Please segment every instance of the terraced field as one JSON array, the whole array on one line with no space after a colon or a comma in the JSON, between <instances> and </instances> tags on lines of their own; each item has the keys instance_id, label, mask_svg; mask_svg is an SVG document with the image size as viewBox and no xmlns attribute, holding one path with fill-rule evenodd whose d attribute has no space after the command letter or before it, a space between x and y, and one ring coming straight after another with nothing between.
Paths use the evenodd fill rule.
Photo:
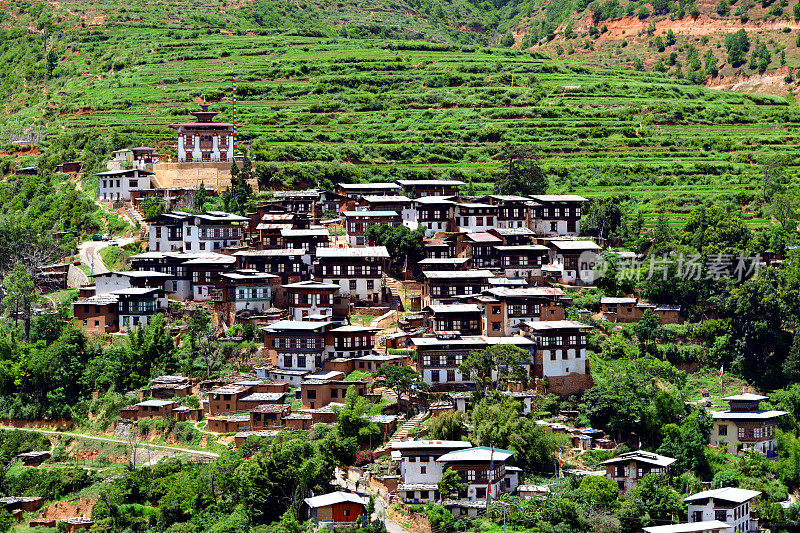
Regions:
<instances>
[{"instance_id":1,"label":"terraced field","mask_svg":"<svg viewBox=\"0 0 800 533\"><path fill-rule=\"evenodd\" d=\"M211 31L204 33L129 27L96 29L83 34L58 64L64 74L47 95L31 97L15 114L35 118L44 116L50 131L82 131L107 137L110 144L158 144L163 153L174 153L171 122L183 121L198 96L216 102L212 108L223 112L217 120L232 120L232 78L237 75L239 92L238 115L241 146L249 145L261 163L258 171L264 187L294 187L340 181L432 176L457 177L472 183L476 190L491 190L494 173L501 169L500 151L503 143L531 143L541 149L544 164L552 171L554 191L572 190L588 196L628 196L648 214L667 211L675 224L696 202L732 199L741 204L754 227L765 223L763 213L755 203L761 186L761 162L776 155L788 155L797 164L799 115L797 105L782 98L714 91L652 73L594 67L516 50L384 40L356 40L275 35L235 35ZM108 73L99 61L115 63L121 53L126 58Z\"/></svg>"}]
</instances>

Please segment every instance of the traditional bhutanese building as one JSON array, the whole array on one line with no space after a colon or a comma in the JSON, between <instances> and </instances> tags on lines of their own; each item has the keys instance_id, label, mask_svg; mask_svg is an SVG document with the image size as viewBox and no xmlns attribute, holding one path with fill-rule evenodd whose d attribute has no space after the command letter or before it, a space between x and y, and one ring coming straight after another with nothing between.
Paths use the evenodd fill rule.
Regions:
<instances>
[{"instance_id":1,"label":"traditional bhutanese building","mask_svg":"<svg viewBox=\"0 0 800 533\"><path fill-rule=\"evenodd\" d=\"M234 125L230 123L218 123L213 121L213 117L220 112L208 111L208 103L200 103L201 111L191 112L196 118L196 122L188 122L171 124L170 126L178 131L178 162L187 162L201 161L208 162L232 162L234 155L233 143L234 133Z\"/></svg>"}]
</instances>

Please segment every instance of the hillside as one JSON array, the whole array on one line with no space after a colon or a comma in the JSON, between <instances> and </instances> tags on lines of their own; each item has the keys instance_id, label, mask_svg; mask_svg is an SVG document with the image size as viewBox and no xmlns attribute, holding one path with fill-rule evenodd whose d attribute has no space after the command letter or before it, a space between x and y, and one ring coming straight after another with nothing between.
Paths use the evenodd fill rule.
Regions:
<instances>
[{"instance_id":1,"label":"hillside","mask_svg":"<svg viewBox=\"0 0 800 533\"><path fill-rule=\"evenodd\" d=\"M649 62L652 57L623 25L633 19L602 21L609 29L593 42L594 50L559 54L552 49L576 41L557 36L539 51L454 43L479 35L476 22L462 32L423 14L429 6L401 15L411 5L396 4L389 10L339 3L334 10L318 4L233 3L197 0L189 10L176 3L137 2L128 6L110 1L51 5L47 13L26 2L9 3L0 52L11 68L1 73L6 117L0 130L5 140L33 126L47 132L42 147L50 161L82 159L86 176L102 168L112 149L126 145L155 144L166 154L174 153L174 132L167 125L186 117L198 97L211 101L223 120L231 120L233 74L238 75L240 142L254 151L262 185L279 188L401 176L449 176L467 179L478 190L491 190L494 174L502 169L501 150L504 143L531 143L542 152L543 161L553 176L553 191L573 190L588 196L621 195L653 222L656 212L666 212L673 223L679 223L696 203L724 197L740 205L749 224L758 228L770 217L761 199L761 164L774 156L797 154L799 114L792 98L741 94L705 89L670 72L640 72L623 66L635 51ZM5 148L4 170L37 159ZM449 7L481 14L494 13L495 28L502 29L501 7L480 11L466 2ZM685 17L673 22L666 16L655 22L659 32L670 23L694 31ZM632 35L620 54L610 52L617 38ZM583 14L570 16L578 22L595 8L590 3ZM636 29L654 19L635 20ZM89 178L84 188L91 193L93 184Z\"/></svg>"}]
</instances>

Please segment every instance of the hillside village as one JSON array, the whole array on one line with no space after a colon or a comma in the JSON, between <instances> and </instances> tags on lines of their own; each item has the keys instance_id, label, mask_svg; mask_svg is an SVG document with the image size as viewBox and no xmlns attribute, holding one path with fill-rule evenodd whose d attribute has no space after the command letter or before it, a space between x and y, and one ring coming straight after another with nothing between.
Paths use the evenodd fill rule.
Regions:
<instances>
[{"instance_id":1,"label":"hillside village","mask_svg":"<svg viewBox=\"0 0 800 533\"><path fill-rule=\"evenodd\" d=\"M369 533L792 533L800 529L800 147L797 69L800 65L800 2L764 0L420 0L307 2L201 0L145 2L7 0L0 12L0 295L0 533L307 533L319 531Z\"/></svg>"},{"instance_id":2,"label":"hillside village","mask_svg":"<svg viewBox=\"0 0 800 533\"><path fill-rule=\"evenodd\" d=\"M702 265L676 247L655 259L653 251L670 240L663 227L653 230L649 254L621 247L619 240L597 231L598 203L574 193L548 194L538 166L520 156L508 177L529 194L469 194L470 184L454 179L404 179L338 184L332 188L258 191L250 155L235 148L236 124L217 121L204 101L192 121L176 123L175 157L146 146L115 148L97 179L96 202L136 223L126 235L89 235L76 256L29 270L19 261L5 289L28 338L55 327L55 337L102 351L79 372L82 384L93 379L86 421L67 402L70 435L93 435L127 445L130 464L164 477L150 446L210 462L211 466L181 467L181 459L164 459L176 473L190 467L201 486L220 461L242 464L225 482L239 499L229 527L274 522L281 531L349 527L365 531L460 531L492 526L541 531L747 532L777 530L797 516L792 484L797 483L794 386L777 395L761 394L740 360L734 377L725 367L704 369L685 354L723 314L701 318L667 290L640 290L633 281L662 279L667 285L702 279L745 284L795 269L791 245L783 252L709 254ZM33 527L99 531L143 527L145 523L124 506L138 501L132 496L100 496L91 507L54 518L34 486L0 500L14 519ZM247 481L262 497L240 495L244 463L279 459L293 445L306 450L293 461L324 461L313 474L299 472L283 479L289 493L271 488L282 468L273 463ZM148 497L156 530L173 531L193 514L189 509L166 516L166 495ZM46 438L43 451L25 443L10 458L34 469L60 461ZM795 341L782 367L791 375L799 344ZM46 306L48 294L72 295L55 309ZM668 336L696 339L671 345L681 356L666 353ZM81 161L63 163L58 172L80 173ZM675 262L697 267L696 277L675 271ZM21 416L4 418L4 424L25 426ZM27 165L16 173L36 175L38 169ZM110 355L115 349L128 354L117 362ZM116 378L107 365L122 365ZM616 350L639 355L606 356Z\"/></svg>"}]
</instances>

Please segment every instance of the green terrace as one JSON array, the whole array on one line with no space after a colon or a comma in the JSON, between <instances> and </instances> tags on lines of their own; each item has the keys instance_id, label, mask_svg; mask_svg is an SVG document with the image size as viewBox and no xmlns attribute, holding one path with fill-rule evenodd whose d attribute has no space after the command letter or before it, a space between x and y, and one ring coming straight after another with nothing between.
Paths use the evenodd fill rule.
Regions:
<instances>
[{"instance_id":1,"label":"green terrace","mask_svg":"<svg viewBox=\"0 0 800 533\"><path fill-rule=\"evenodd\" d=\"M714 91L652 73L606 68L589 68L575 61L553 60L534 53L503 49L413 42L194 32L192 39L177 31L129 27L93 30L73 44L58 69L74 74L54 81L50 95L28 94L28 106L15 110L20 116L46 116L52 132L61 129L94 131L106 137L135 138L137 143L159 145L163 154L173 153L174 133L167 125L186 119L198 96L213 101L220 121L232 121L232 75L238 80L237 116L241 145L249 145L258 158L295 177L284 181L282 186L299 186L308 181L297 177L319 171L320 165L329 165L323 176L332 180L365 180L398 177L454 177L484 184L487 191L504 164L498 157L504 143L531 143L540 149L545 166L553 172L553 190L571 189L588 196L627 194L660 211L671 211L683 204L742 193L754 197L760 188L760 161L777 154L798 155L797 129L800 117L795 104L781 98Z\"/></svg>"}]
</instances>

